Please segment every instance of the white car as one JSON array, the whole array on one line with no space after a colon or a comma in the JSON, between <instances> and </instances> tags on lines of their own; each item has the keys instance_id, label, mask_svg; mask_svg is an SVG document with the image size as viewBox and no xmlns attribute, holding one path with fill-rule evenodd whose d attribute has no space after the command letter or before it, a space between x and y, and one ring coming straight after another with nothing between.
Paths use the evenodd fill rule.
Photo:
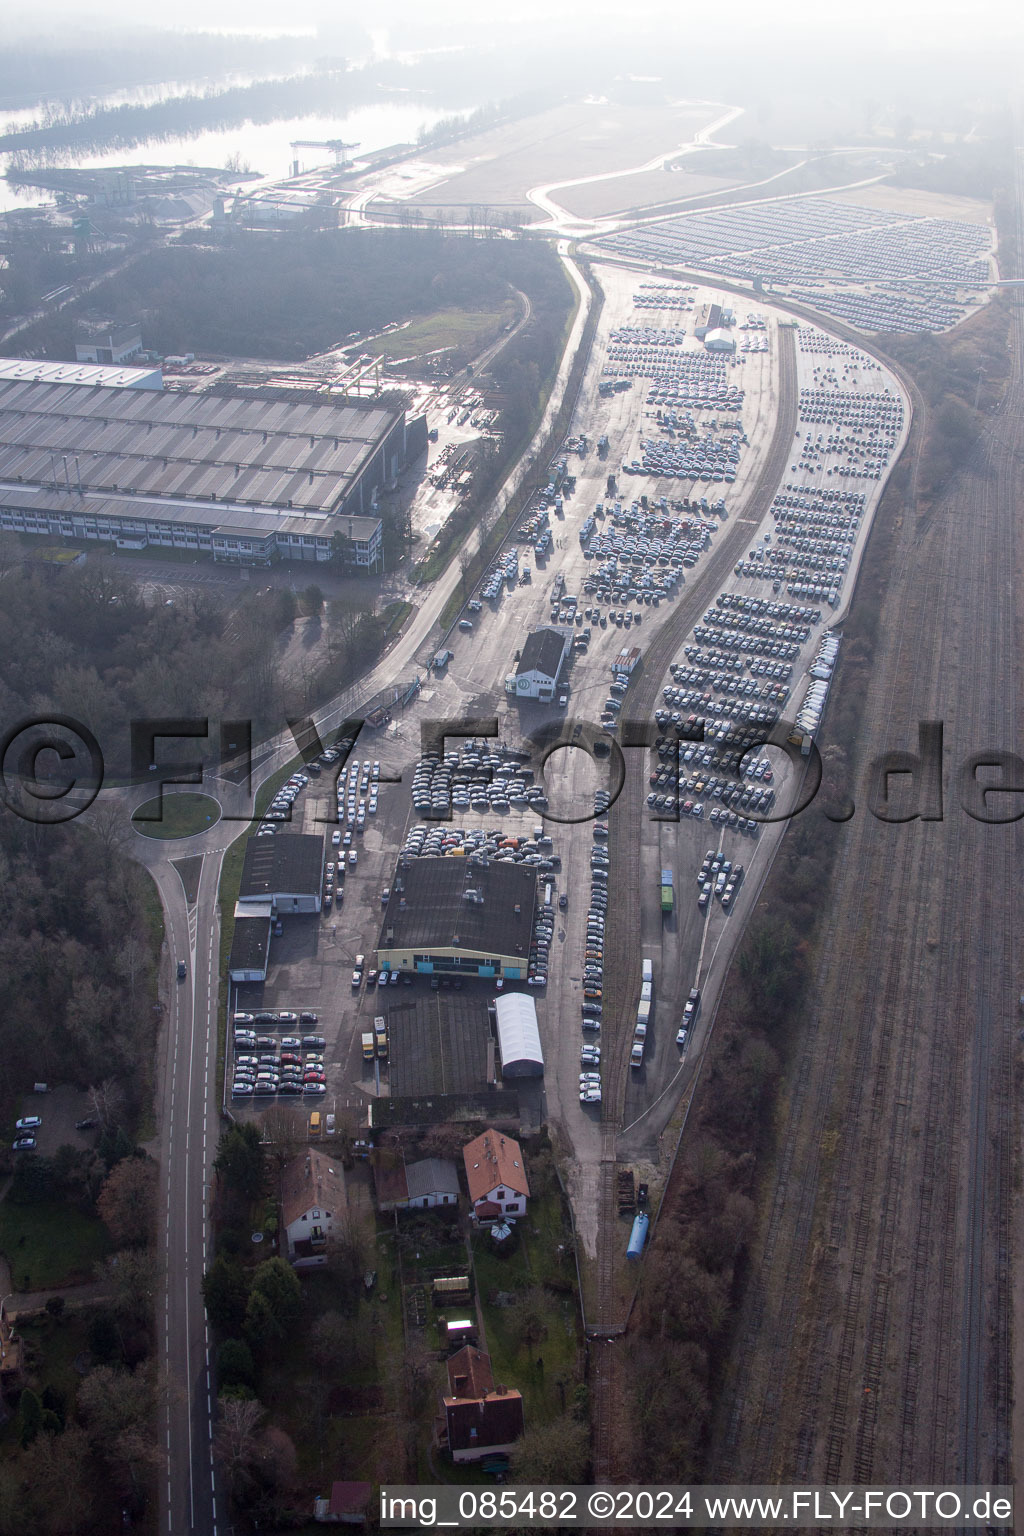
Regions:
<instances>
[{"instance_id":1,"label":"white car","mask_svg":"<svg viewBox=\"0 0 1024 1536\"><path fill-rule=\"evenodd\" d=\"M602 1097L600 1087L588 1085L580 1088L580 1102L583 1104L596 1104L601 1102Z\"/></svg>"},{"instance_id":2,"label":"white car","mask_svg":"<svg viewBox=\"0 0 1024 1536\"><path fill-rule=\"evenodd\" d=\"M600 1084L601 1078L600 1073L596 1071L581 1071L579 1075L580 1084Z\"/></svg>"},{"instance_id":3,"label":"white car","mask_svg":"<svg viewBox=\"0 0 1024 1536\"><path fill-rule=\"evenodd\" d=\"M342 838L342 834L339 828L332 833L332 846L336 848L340 846Z\"/></svg>"}]
</instances>

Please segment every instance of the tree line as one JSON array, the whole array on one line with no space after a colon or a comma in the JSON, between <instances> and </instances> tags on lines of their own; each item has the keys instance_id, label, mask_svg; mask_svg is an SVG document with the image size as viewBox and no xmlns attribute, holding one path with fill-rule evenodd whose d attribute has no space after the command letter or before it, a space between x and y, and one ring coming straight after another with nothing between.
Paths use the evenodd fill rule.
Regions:
<instances>
[{"instance_id":1,"label":"tree line","mask_svg":"<svg viewBox=\"0 0 1024 1536\"><path fill-rule=\"evenodd\" d=\"M87 307L129 319L143 316L146 345L165 355L189 351L296 361L334 346L350 333L373 334L389 323L419 317L450 306L502 310L511 284L542 305L547 292L560 286L557 257L542 242L470 237L431 230L287 230L270 239L264 234L233 229L222 246L210 246L210 230L200 230L171 246L150 252L90 293ZM79 306L71 305L24 332L23 350L53 358L73 356L74 324Z\"/></svg>"}]
</instances>

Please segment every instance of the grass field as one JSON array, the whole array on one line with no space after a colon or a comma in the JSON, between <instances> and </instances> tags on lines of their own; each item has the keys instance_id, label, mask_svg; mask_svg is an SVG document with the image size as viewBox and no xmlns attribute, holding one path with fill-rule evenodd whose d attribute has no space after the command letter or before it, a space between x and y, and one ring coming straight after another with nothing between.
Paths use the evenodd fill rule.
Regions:
<instances>
[{"instance_id":1,"label":"grass field","mask_svg":"<svg viewBox=\"0 0 1024 1536\"><path fill-rule=\"evenodd\" d=\"M500 309L473 310L455 307L446 308L414 320L396 331L371 342L372 350L389 359L414 359L442 350L455 350L469 357L474 356L493 342L506 324L514 321L518 312L515 302L511 300Z\"/></svg>"},{"instance_id":2,"label":"grass field","mask_svg":"<svg viewBox=\"0 0 1024 1536\"><path fill-rule=\"evenodd\" d=\"M19 1205L5 1199L0 1205L0 1248L10 1265L12 1285L19 1291L44 1290L93 1279L93 1265L110 1251L110 1242L105 1228L99 1218L88 1216L63 1202L51 1200Z\"/></svg>"},{"instance_id":3,"label":"grass field","mask_svg":"<svg viewBox=\"0 0 1024 1536\"><path fill-rule=\"evenodd\" d=\"M220 820L221 809L217 801L208 796L196 794L165 794L162 798L162 811L159 797L148 801L138 808L132 819L135 830L144 836L165 840L185 838L209 829Z\"/></svg>"},{"instance_id":4,"label":"grass field","mask_svg":"<svg viewBox=\"0 0 1024 1536\"><path fill-rule=\"evenodd\" d=\"M531 1202L528 1218L518 1224L519 1247L505 1258L494 1253L488 1232L474 1235L474 1268L495 1380L517 1388L523 1395L527 1424L548 1422L564 1411L578 1380L578 1310L575 1289L575 1269L568 1253L559 1259L558 1250L571 1236L563 1215L560 1195L555 1191ZM529 1345L519 1341L511 1310L492 1304L495 1292L529 1290L539 1304L545 1329L543 1338Z\"/></svg>"}]
</instances>

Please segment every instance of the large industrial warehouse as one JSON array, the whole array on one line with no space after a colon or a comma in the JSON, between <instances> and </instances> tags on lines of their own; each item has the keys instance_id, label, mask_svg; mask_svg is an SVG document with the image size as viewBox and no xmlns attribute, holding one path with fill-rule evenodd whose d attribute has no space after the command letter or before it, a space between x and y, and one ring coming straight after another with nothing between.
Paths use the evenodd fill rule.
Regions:
<instances>
[{"instance_id":1,"label":"large industrial warehouse","mask_svg":"<svg viewBox=\"0 0 1024 1536\"><path fill-rule=\"evenodd\" d=\"M349 564L372 569L380 560L382 525L376 511L376 493L427 445L423 420L407 424L404 411L323 401L297 403L207 392L187 393L125 384L132 370L90 368L88 383L58 382L46 376L17 377L17 360L0 361L0 525L14 531L110 542L120 548L169 547L211 553L215 561L260 566L284 559L323 563L337 553Z\"/></svg>"},{"instance_id":2,"label":"large industrial warehouse","mask_svg":"<svg viewBox=\"0 0 1024 1536\"><path fill-rule=\"evenodd\" d=\"M536 874L532 867L500 862L484 865L463 859L425 856L411 861L393 886L383 920L377 960L382 970L525 979L527 975L536 893Z\"/></svg>"}]
</instances>

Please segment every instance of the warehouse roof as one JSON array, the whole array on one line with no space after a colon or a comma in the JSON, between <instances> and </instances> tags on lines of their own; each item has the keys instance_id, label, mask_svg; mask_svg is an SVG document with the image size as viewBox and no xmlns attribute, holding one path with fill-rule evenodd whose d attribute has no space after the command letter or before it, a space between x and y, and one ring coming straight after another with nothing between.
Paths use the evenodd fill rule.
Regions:
<instances>
[{"instance_id":1,"label":"warehouse roof","mask_svg":"<svg viewBox=\"0 0 1024 1536\"><path fill-rule=\"evenodd\" d=\"M244 913L236 918L232 940L229 962L229 973L236 979L241 972L259 971L265 978L270 942L271 918L260 914L248 915Z\"/></svg>"},{"instance_id":2,"label":"warehouse roof","mask_svg":"<svg viewBox=\"0 0 1024 1536\"><path fill-rule=\"evenodd\" d=\"M404 993L399 1003L388 1008L388 1030L390 1042L389 1091L397 1097L436 1093L443 1094L473 1093L487 1082L490 1029L484 1000L464 993L422 991Z\"/></svg>"},{"instance_id":3,"label":"warehouse roof","mask_svg":"<svg viewBox=\"0 0 1024 1536\"><path fill-rule=\"evenodd\" d=\"M0 377L0 479L46 487L68 482L102 494L163 497L186 502L218 502L327 514L338 507L403 413L379 408L306 401L294 403L213 394L105 387Z\"/></svg>"},{"instance_id":4,"label":"warehouse roof","mask_svg":"<svg viewBox=\"0 0 1024 1536\"><path fill-rule=\"evenodd\" d=\"M531 632L526 639L517 668L517 676L536 670L556 679L567 644L567 637L563 631L550 628L542 628Z\"/></svg>"},{"instance_id":5,"label":"warehouse roof","mask_svg":"<svg viewBox=\"0 0 1024 1536\"><path fill-rule=\"evenodd\" d=\"M460 950L492 957L529 955L537 877L533 868L499 861L485 866L469 860L444 857L424 857L411 860L396 881L384 915L379 950Z\"/></svg>"},{"instance_id":6,"label":"warehouse roof","mask_svg":"<svg viewBox=\"0 0 1024 1536\"><path fill-rule=\"evenodd\" d=\"M161 368L112 366L89 363L15 358L0 358L0 382L34 382L52 384L72 384L107 388L161 390L163 385Z\"/></svg>"},{"instance_id":7,"label":"warehouse roof","mask_svg":"<svg viewBox=\"0 0 1024 1536\"><path fill-rule=\"evenodd\" d=\"M281 895L320 895L325 845L321 836L279 832L275 837L250 837L247 844L238 900L243 902Z\"/></svg>"}]
</instances>

